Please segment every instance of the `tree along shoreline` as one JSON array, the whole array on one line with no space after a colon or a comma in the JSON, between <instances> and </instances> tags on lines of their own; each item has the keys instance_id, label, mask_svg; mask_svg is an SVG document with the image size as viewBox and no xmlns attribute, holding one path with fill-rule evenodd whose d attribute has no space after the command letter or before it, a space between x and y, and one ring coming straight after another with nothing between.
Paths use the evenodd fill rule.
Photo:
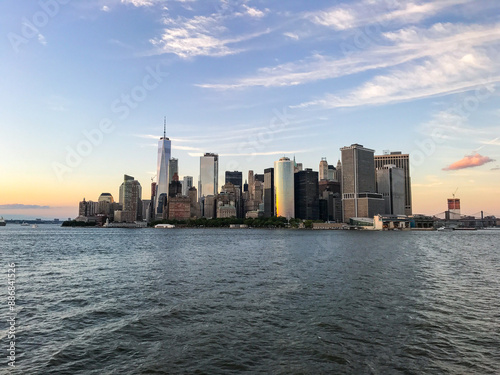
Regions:
<instances>
[{"instance_id":1,"label":"tree along shoreline","mask_svg":"<svg viewBox=\"0 0 500 375\"><path fill-rule=\"evenodd\" d=\"M252 228L266 228L270 229L281 228L312 228L312 224L315 222L321 223L324 221L316 221L308 220L304 221L300 219L290 219L289 221L283 217L272 217L270 218L249 218L245 219L231 218L218 218L208 219L204 218L185 220L156 220L148 223L148 227L153 227L158 224L168 224L175 225L176 228L228 228L232 225L245 225ZM73 220L69 221L64 221L61 226L64 227L97 227L97 223L93 222L81 222Z\"/></svg>"}]
</instances>

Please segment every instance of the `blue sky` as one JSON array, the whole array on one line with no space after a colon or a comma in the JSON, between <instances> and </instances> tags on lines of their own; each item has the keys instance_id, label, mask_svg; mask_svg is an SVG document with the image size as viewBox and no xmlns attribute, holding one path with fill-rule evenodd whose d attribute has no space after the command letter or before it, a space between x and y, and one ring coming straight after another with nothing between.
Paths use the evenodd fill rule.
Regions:
<instances>
[{"instance_id":1,"label":"blue sky","mask_svg":"<svg viewBox=\"0 0 500 375\"><path fill-rule=\"evenodd\" d=\"M316 170L322 157L327 157L330 164L337 164L339 148L357 142L380 153L387 149L411 154L415 212L433 214L444 211L446 200L458 187L464 213L473 214L481 210L500 216L499 94L500 3L465 0L411 1L264 1L207 1L113 0L20 2L9 0L0 3L0 146L3 161L0 165L0 217L74 217L80 199L96 200L101 192L110 192L116 197L124 173L137 177L146 193L156 167L156 146L166 114L173 156L179 158L179 174L195 176L195 184L199 173L199 154L206 152L220 153L220 170L262 171L284 154Z\"/></svg>"}]
</instances>

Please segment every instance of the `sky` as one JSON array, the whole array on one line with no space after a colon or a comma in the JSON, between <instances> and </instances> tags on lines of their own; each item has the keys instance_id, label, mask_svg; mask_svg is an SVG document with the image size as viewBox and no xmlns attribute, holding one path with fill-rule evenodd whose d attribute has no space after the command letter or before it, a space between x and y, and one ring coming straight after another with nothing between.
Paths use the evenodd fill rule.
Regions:
<instances>
[{"instance_id":1,"label":"sky","mask_svg":"<svg viewBox=\"0 0 500 375\"><path fill-rule=\"evenodd\" d=\"M102 192L109 192L117 199L124 173L135 177L143 187L143 199L148 199L150 180L155 177L158 138L163 135L163 120L167 117L167 135L172 141L172 156L179 159L179 176L192 175L196 184L199 173L199 156L207 151L220 154L220 186L226 170L261 173L284 155L317 171L322 156L336 166L342 147L357 143L381 153L396 150L410 154L414 213L436 214L446 210L446 198L460 197L463 215L481 212L500 216L500 49L500 3L493 1L453 0L418 1L374 0L345 1L191 0L52 0L30 1L3 0L0 5L0 216L7 218L75 218L78 214L78 202L84 198L96 201Z\"/></svg>"}]
</instances>

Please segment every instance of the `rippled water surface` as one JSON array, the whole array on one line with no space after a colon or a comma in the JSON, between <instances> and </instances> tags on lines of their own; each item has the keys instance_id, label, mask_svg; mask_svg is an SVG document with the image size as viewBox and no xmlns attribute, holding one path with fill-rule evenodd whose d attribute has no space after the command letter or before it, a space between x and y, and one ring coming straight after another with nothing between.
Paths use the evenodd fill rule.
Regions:
<instances>
[{"instance_id":1,"label":"rippled water surface","mask_svg":"<svg viewBox=\"0 0 500 375\"><path fill-rule=\"evenodd\" d=\"M8 224L0 230L0 254L3 281L7 279L7 263L14 262L17 268L17 365L15 374L164 374L171 373L226 374L242 373L317 374L351 373L362 374L500 374L500 231L450 232L376 232L218 229L180 230L74 229L43 225L36 229ZM3 318L0 324L0 374L7 373L7 324ZM1 316L7 311L7 288L0 286Z\"/></svg>"}]
</instances>

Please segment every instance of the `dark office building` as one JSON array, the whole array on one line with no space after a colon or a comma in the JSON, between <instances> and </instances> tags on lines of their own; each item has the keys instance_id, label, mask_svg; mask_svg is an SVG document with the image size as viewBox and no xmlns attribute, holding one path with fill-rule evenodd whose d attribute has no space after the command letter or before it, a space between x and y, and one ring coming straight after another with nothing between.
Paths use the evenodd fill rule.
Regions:
<instances>
[{"instance_id":1,"label":"dark office building","mask_svg":"<svg viewBox=\"0 0 500 375\"><path fill-rule=\"evenodd\" d=\"M319 203L320 201L320 220L332 222L342 222L342 203L341 194L325 190L320 196Z\"/></svg>"},{"instance_id":2,"label":"dark office building","mask_svg":"<svg viewBox=\"0 0 500 375\"><path fill-rule=\"evenodd\" d=\"M243 187L242 178L242 172L238 171L226 171L225 174L225 184L230 183L234 185L235 186L239 186L240 190L241 191Z\"/></svg>"},{"instance_id":3,"label":"dark office building","mask_svg":"<svg viewBox=\"0 0 500 375\"><path fill-rule=\"evenodd\" d=\"M327 191L340 194L341 192L341 186L340 182L331 180L322 180L320 181L319 182L319 195L322 196L323 192Z\"/></svg>"},{"instance_id":4,"label":"dark office building","mask_svg":"<svg viewBox=\"0 0 500 375\"><path fill-rule=\"evenodd\" d=\"M274 194L275 196L274 187L274 168L268 168L264 170L264 215L267 219L269 217L275 216L274 207Z\"/></svg>"},{"instance_id":5,"label":"dark office building","mask_svg":"<svg viewBox=\"0 0 500 375\"><path fill-rule=\"evenodd\" d=\"M318 172L314 171L311 169L305 169L307 170L300 171L294 174L295 184L295 217L304 220L319 220L319 197L318 176Z\"/></svg>"},{"instance_id":6,"label":"dark office building","mask_svg":"<svg viewBox=\"0 0 500 375\"><path fill-rule=\"evenodd\" d=\"M264 174L256 174L254 175L254 179L255 181L259 181L263 183L264 183L265 178Z\"/></svg>"},{"instance_id":7,"label":"dark office building","mask_svg":"<svg viewBox=\"0 0 500 375\"><path fill-rule=\"evenodd\" d=\"M173 198L175 197L182 196L182 184L181 182L177 180L178 181L173 180L175 181L170 182L169 187L169 197Z\"/></svg>"}]
</instances>

